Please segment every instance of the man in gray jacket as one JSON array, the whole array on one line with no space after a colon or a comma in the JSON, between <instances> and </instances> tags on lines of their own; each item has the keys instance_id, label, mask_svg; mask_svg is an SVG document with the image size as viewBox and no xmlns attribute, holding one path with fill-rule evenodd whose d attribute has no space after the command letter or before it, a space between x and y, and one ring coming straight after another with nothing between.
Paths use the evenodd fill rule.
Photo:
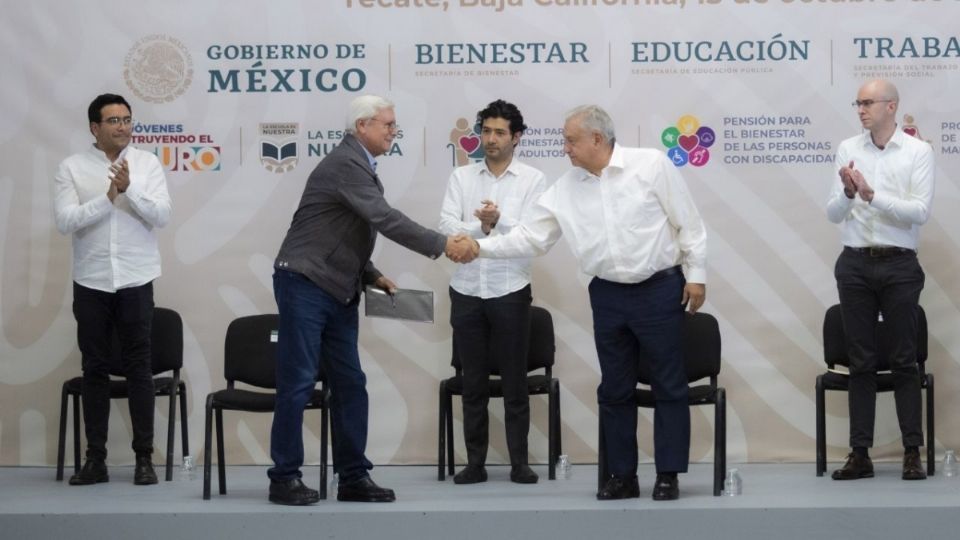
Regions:
<instances>
[{"instance_id":1,"label":"man in gray jacket","mask_svg":"<svg viewBox=\"0 0 960 540\"><path fill-rule=\"evenodd\" d=\"M368 418L368 398L358 353L358 302L363 285L372 284L391 293L397 286L377 270L370 260L378 232L409 249L433 258L457 248L453 239L419 225L385 202L383 186L376 173L376 157L389 151L397 132L393 103L383 98L369 95L352 100L347 114L345 135L341 143L322 160L309 176L298 208L275 261L274 290L280 316L277 368L277 396L271 436L271 456L275 465L267 472L271 480L269 501L291 505L313 504L319 500L318 492L302 484L300 468L304 458L302 428L303 410L322 368L330 387L335 470L339 475L338 501L394 502L394 491L376 485L367 473L373 466L365 456Z\"/></svg>"}]
</instances>

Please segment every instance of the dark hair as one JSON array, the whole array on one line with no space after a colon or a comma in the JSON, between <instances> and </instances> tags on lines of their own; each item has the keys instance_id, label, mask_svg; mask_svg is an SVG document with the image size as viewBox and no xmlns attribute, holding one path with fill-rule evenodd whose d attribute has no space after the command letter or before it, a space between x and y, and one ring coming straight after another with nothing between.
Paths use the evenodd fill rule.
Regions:
<instances>
[{"instance_id":1,"label":"dark hair","mask_svg":"<svg viewBox=\"0 0 960 540\"><path fill-rule=\"evenodd\" d=\"M516 106L503 100L497 100L492 102L484 109L477 113L477 123L482 126L484 120L492 118L502 118L509 121L511 135L523 132L527 127L524 123L522 115Z\"/></svg>"},{"instance_id":2,"label":"dark hair","mask_svg":"<svg viewBox=\"0 0 960 540\"><path fill-rule=\"evenodd\" d=\"M90 123L98 123L102 121L101 112L102 108L108 105L118 104L126 106L132 114L132 108L130 105L122 96L114 94L101 94L92 101L88 108L88 119Z\"/></svg>"}]
</instances>

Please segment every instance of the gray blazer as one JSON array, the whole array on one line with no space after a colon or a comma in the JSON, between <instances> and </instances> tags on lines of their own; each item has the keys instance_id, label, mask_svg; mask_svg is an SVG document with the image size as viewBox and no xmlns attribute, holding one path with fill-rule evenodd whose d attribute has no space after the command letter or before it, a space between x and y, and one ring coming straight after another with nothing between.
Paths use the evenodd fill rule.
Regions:
<instances>
[{"instance_id":1,"label":"gray blazer","mask_svg":"<svg viewBox=\"0 0 960 540\"><path fill-rule=\"evenodd\" d=\"M357 298L363 286L374 282L382 275L370 261L378 232L402 246L435 259L444 252L447 236L421 226L388 204L383 196L384 188L372 168L358 140L352 134L346 134L341 142L315 168L308 178L300 203L275 261L274 268L300 273L326 292L346 304Z\"/></svg>"}]
</instances>

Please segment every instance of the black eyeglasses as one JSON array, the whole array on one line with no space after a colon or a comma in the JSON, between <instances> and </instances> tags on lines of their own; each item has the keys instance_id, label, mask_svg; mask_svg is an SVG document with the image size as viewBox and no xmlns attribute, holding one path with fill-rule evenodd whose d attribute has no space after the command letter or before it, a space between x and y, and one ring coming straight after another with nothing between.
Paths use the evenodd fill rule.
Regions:
<instances>
[{"instance_id":1,"label":"black eyeglasses","mask_svg":"<svg viewBox=\"0 0 960 540\"><path fill-rule=\"evenodd\" d=\"M102 120L101 123L105 123L114 126L120 125L121 124L126 125L130 125L133 123L133 119L131 116L121 117L113 116L115 117L109 117Z\"/></svg>"},{"instance_id":2,"label":"black eyeglasses","mask_svg":"<svg viewBox=\"0 0 960 540\"><path fill-rule=\"evenodd\" d=\"M862 107L867 108L871 107L874 103L882 103L893 102L894 100L887 99L879 100L867 99L865 100L857 100L853 101L851 105L855 108L859 108Z\"/></svg>"}]
</instances>

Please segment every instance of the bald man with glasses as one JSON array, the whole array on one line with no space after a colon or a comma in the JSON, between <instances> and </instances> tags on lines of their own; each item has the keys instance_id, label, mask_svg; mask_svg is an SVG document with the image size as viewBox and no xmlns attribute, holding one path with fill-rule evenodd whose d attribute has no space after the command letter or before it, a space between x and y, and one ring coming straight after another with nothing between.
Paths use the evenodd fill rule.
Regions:
<instances>
[{"instance_id":1,"label":"bald man with glasses","mask_svg":"<svg viewBox=\"0 0 960 540\"><path fill-rule=\"evenodd\" d=\"M836 263L835 272L850 363L849 395L850 439L851 451L844 466L832 474L834 480L853 480L875 476L868 451L873 444L878 360L881 355L888 356L894 381L894 394L904 449L902 477L905 481L926 479L918 449L923 445L920 378L916 362L918 323L917 307L925 276L917 258L918 230L929 218L934 191L934 160L932 146L898 129L896 118L900 98L896 87L886 80L871 80L861 87L853 103L864 132L841 142L837 152L837 174L827 204L827 215L831 222L840 224L843 249ZM884 320L892 350L877 350L875 327L880 316Z\"/></svg>"}]
</instances>

